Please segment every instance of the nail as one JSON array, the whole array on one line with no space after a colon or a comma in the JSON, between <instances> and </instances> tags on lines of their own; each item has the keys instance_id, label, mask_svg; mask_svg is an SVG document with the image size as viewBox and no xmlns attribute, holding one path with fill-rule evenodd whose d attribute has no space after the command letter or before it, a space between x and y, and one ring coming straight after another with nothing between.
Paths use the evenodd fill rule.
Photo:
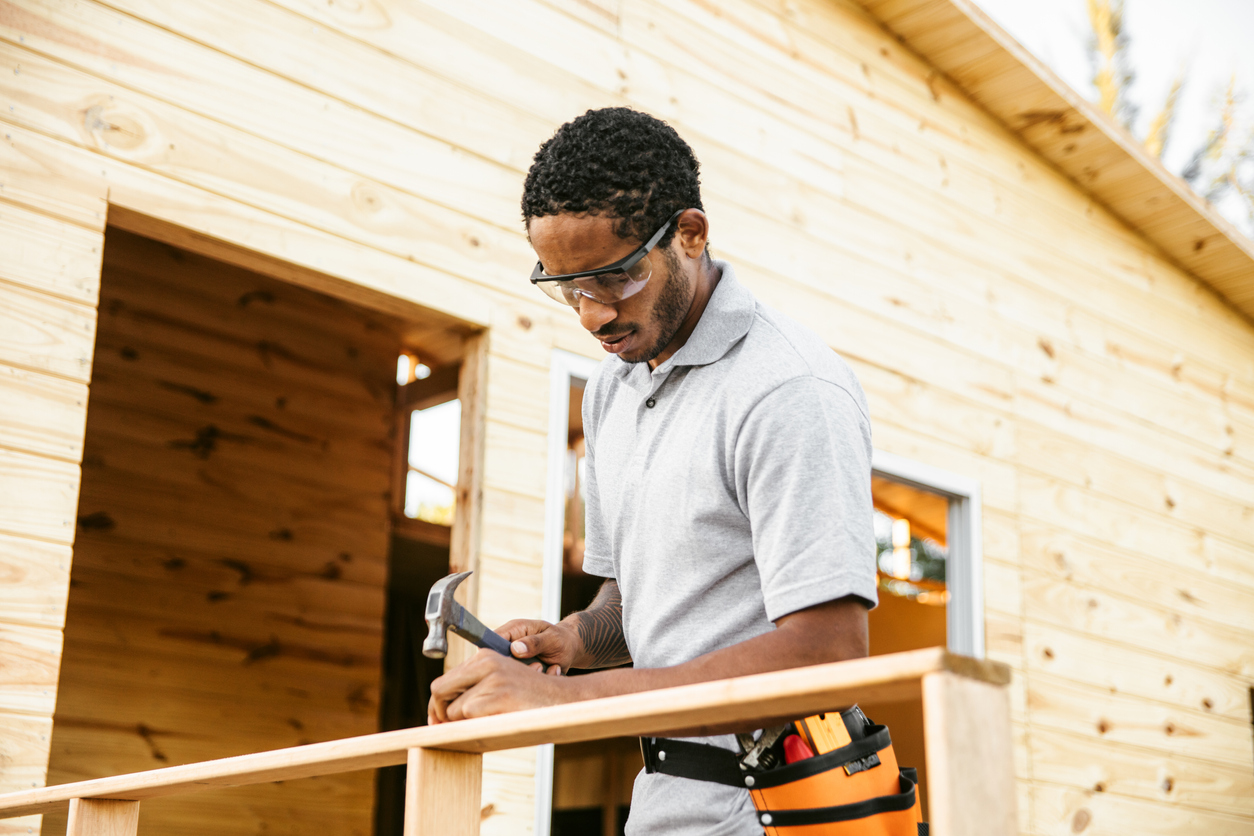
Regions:
<instances>
[{"instance_id":1,"label":"nail","mask_svg":"<svg viewBox=\"0 0 1254 836\"><path fill-rule=\"evenodd\" d=\"M527 646L521 641L514 641L511 646L511 650L516 656L523 657L527 652Z\"/></svg>"}]
</instances>

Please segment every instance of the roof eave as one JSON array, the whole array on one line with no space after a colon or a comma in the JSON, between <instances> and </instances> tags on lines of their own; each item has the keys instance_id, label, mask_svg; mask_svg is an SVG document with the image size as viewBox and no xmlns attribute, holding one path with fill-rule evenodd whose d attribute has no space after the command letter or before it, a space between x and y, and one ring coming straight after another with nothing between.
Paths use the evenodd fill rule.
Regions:
<instances>
[{"instance_id":1,"label":"roof eave","mask_svg":"<svg viewBox=\"0 0 1254 836\"><path fill-rule=\"evenodd\" d=\"M860 4L902 42L951 79L962 90L1134 230L1146 237L1182 268L1206 283L1244 314L1254 320L1254 244L1106 114L1077 93L969 0L859 0Z\"/></svg>"}]
</instances>

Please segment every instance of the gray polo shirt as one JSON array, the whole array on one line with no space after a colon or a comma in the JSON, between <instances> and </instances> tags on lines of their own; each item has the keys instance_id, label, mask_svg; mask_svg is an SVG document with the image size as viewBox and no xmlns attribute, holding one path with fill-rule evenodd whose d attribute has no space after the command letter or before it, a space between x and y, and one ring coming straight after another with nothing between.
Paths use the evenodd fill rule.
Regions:
<instances>
[{"instance_id":1,"label":"gray polo shirt","mask_svg":"<svg viewBox=\"0 0 1254 836\"><path fill-rule=\"evenodd\" d=\"M714 261L722 276L688 343L656 369L607 357L584 394L583 414L587 443L585 572L617 580L622 593L625 636L636 668L672 666L770 631L781 616L851 594L876 603L870 472L871 438L866 399L850 368L813 333L757 302L725 262ZM762 836L747 790L642 772L635 782L628 835L707 836ZM703 740L736 749L731 735Z\"/></svg>"}]
</instances>

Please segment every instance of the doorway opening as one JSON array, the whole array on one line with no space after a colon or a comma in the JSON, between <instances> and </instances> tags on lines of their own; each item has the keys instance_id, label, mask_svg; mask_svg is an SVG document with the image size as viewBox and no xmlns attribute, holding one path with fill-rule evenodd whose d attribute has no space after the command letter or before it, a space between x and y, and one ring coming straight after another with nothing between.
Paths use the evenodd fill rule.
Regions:
<instances>
[{"instance_id":1,"label":"doorway opening","mask_svg":"<svg viewBox=\"0 0 1254 836\"><path fill-rule=\"evenodd\" d=\"M876 541L876 562L879 605L869 613L870 656L938 646L969 655L983 656L983 625L978 542L979 487L974 481L876 450L873 466L872 487ZM922 699L895 703L866 703L861 706L870 718L889 727L898 763L918 768L920 800L925 819L928 811L928 791Z\"/></svg>"},{"instance_id":2,"label":"doorway opening","mask_svg":"<svg viewBox=\"0 0 1254 836\"><path fill-rule=\"evenodd\" d=\"M419 355L435 375L461 364L473 329L436 314L383 312L112 226L106 230L98 330L88 412L76 542L48 779L59 783L375 732L388 696L383 649L390 576L425 560L395 548L397 357ZM145 802L140 833L370 832L375 811L375 776L364 772ZM64 814L45 816L42 833L65 832Z\"/></svg>"}]
</instances>

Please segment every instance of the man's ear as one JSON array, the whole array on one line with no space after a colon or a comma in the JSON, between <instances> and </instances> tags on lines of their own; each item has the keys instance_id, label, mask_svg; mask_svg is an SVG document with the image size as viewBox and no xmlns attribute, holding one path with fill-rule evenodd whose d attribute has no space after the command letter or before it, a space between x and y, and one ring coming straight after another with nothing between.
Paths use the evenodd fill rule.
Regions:
<instances>
[{"instance_id":1,"label":"man's ear","mask_svg":"<svg viewBox=\"0 0 1254 836\"><path fill-rule=\"evenodd\" d=\"M705 251L709 235L709 223L706 214L699 209L691 208L684 211L676 221L677 231L675 238L686 256L692 259L699 259Z\"/></svg>"}]
</instances>

